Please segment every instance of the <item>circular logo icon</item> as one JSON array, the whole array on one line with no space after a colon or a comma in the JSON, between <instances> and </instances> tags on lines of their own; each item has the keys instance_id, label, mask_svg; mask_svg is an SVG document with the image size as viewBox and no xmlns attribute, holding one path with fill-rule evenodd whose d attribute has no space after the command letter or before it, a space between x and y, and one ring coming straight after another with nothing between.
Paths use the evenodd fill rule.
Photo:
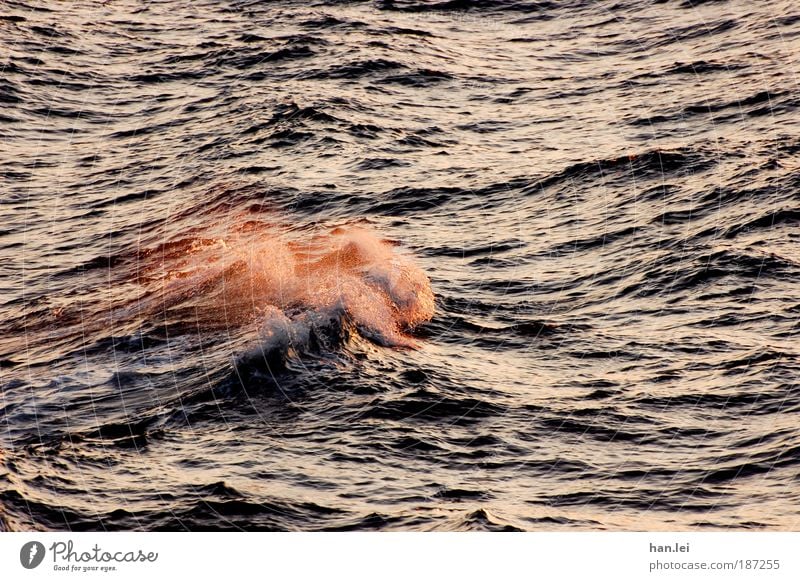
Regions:
<instances>
[{"instance_id":1,"label":"circular logo icon","mask_svg":"<svg viewBox=\"0 0 800 581\"><path fill-rule=\"evenodd\" d=\"M37 541L30 541L23 545L20 551L20 561L23 567L27 569L33 569L39 566L45 557L45 548L43 544Z\"/></svg>"}]
</instances>

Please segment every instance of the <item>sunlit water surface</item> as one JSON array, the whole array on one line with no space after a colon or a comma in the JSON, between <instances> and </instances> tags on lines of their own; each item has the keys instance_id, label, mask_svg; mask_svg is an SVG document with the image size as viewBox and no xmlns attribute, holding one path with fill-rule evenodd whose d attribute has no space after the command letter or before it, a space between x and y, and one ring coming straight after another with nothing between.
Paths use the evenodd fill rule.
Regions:
<instances>
[{"instance_id":1,"label":"sunlit water surface","mask_svg":"<svg viewBox=\"0 0 800 581\"><path fill-rule=\"evenodd\" d=\"M590 1L320 2L11 2L0 2L0 529L508 530L750 528L797 529L800 522L800 390L798 386L800 166L800 10L795 2Z\"/></svg>"}]
</instances>

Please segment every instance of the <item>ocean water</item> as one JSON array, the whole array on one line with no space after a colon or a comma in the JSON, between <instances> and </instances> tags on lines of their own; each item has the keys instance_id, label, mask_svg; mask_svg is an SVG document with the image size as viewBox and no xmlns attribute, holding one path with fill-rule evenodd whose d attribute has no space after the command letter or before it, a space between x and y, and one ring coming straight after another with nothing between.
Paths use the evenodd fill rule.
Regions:
<instances>
[{"instance_id":1,"label":"ocean water","mask_svg":"<svg viewBox=\"0 0 800 581\"><path fill-rule=\"evenodd\" d=\"M383 2L140 1L76 2L2 0L0 15L0 530L594 530L797 529L800 525L800 399L798 347L800 328L800 7L793 1L624 0Z\"/></svg>"}]
</instances>

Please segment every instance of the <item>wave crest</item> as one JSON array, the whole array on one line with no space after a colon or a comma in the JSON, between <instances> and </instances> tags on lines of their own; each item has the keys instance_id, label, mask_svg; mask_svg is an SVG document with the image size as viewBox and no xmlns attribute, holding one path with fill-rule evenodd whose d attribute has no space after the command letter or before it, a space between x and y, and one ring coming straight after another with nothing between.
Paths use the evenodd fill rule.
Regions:
<instances>
[{"instance_id":1,"label":"wave crest","mask_svg":"<svg viewBox=\"0 0 800 581\"><path fill-rule=\"evenodd\" d=\"M255 326L258 338L235 358L236 366L280 361L290 354L332 349L345 342L353 332L381 346L412 347L417 344L407 332L430 319L434 312L434 295L428 278L410 257L396 250L396 244L380 238L371 229L361 226L338 227L301 238L294 232L251 224L235 236L191 245L188 253L184 250L161 261L162 272L154 277L162 284L159 303L174 312L191 313L201 327L230 327L230 323Z\"/></svg>"}]
</instances>

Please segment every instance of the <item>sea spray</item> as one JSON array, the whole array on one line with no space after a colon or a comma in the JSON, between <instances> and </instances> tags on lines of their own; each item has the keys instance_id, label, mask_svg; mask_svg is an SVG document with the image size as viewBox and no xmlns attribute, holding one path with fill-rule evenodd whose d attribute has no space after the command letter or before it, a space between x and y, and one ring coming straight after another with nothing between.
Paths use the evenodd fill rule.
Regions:
<instances>
[{"instance_id":1,"label":"sea spray","mask_svg":"<svg viewBox=\"0 0 800 581\"><path fill-rule=\"evenodd\" d=\"M197 326L207 329L230 329L236 326L253 328L252 342L233 357L236 366L257 364L278 365L288 356L311 352L336 350L354 333L384 347L413 347L417 344L408 331L432 318L434 311L434 296L429 279L418 265L393 243L380 238L375 231L363 226L343 226L299 234L273 223L259 227L250 223L246 229L238 229L209 243L176 245L179 251L158 253L159 261L143 269L155 283L147 309L180 312L190 309Z\"/></svg>"}]
</instances>

